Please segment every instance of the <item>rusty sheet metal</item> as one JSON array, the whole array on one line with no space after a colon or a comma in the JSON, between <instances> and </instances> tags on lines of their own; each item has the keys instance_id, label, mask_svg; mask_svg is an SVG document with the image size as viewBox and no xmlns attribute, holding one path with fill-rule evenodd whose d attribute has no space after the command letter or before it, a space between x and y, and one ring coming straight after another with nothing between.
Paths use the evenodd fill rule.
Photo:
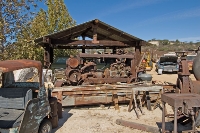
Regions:
<instances>
[{"instance_id":1,"label":"rusty sheet metal","mask_svg":"<svg viewBox=\"0 0 200 133\"><path fill-rule=\"evenodd\" d=\"M193 86L193 90L191 90L195 93L200 94L200 88L199 90L200 82L198 81L191 81Z\"/></svg>"},{"instance_id":2,"label":"rusty sheet metal","mask_svg":"<svg viewBox=\"0 0 200 133\"><path fill-rule=\"evenodd\" d=\"M61 87L63 85L63 81L61 81L57 80L56 82L55 80L54 86L57 87Z\"/></svg>"},{"instance_id":3,"label":"rusty sheet metal","mask_svg":"<svg viewBox=\"0 0 200 133\"><path fill-rule=\"evenodd\" d=\"M40 72L42 72L42 65L40 61L31 60L23 59L21 60L12 60L0 61L0 70L3 72L7 72L16 70L24 68L36 67L39 71Z\"/></svg>"},{"instance_id":4,"label":"rusty sheet metal","mask_svg":"<svg viewBox=\"0 0 200 133\"><path fill-rule=\"evenodd\" d=\"M165 93L167 94L162 94L161 96L161 100L165 102L174 107L182 107L184 101L186 100L188 104L189 103L190 103L189 106L196 107L200 107L200 96L199 94L189 93L185 93L179 94L175 93L169 94L171 93Z\"/></svg>"},{"instance_id":5,"label":"rusty sheet metal","mask_svg":"<svg viewBox=\"0 0 200 133\"><path fill-rule=\"evenodd\" d=\"M42 63L39 61L24 59L20 59L22 60L12 60L0 61L0 71L3 73L12 71L21 69L26 68L34 67L38 69L40 83L42 82ZM40 85L42 85L41 83Z\"/></svg>"}]
</instances>

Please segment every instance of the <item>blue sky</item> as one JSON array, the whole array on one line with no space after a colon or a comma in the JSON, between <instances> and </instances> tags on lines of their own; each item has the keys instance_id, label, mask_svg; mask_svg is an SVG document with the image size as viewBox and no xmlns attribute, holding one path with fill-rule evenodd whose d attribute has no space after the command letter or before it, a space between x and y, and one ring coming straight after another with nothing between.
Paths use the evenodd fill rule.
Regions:
<instances>
[{"instance_id":1,"label":"blue sky","mask_svg":"<svg viewBox=\"0 0 200 133\"><path fill-rule=\"evenodd\" d=\"M121 30L126 32L132 35L140 38L144 40L149 40L154 38L157 39L165 39L174 40L178 39L181 41L200 41L200 0L64 0L70 14L72 18L76 20L77 24L80 24L93 19L98 19Z\"/></svg>"}]
</instances>

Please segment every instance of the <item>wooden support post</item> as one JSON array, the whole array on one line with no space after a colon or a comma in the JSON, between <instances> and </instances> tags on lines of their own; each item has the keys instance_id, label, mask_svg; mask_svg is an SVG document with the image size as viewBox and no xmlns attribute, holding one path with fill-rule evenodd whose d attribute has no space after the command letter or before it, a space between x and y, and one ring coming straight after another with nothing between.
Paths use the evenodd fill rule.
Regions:
<instances>
[{"instance_id":1,"label":"wooden support post","mask_svg":"<svg viewBox=\"0 0 200 133\"><path fill-rule=\"evenodd\" d=\"M53 64L53 56L54 52L53 54L53 48L49 46L51 45L46 45L44 48L45 52L44 50L44 67L47 68L49 67L52 62Z\"/></svg>"},{"instance_id":2,"label":"wooden support post","mask_svg":"<svg viewBox=\"0 0 200 133\"><path fill-rule=\"evenodd\" d=\"M113 54L116 54L116 47L114 47L113 50Z\"/></svg>"},{"instance_id":3,"label":"wooden support post","mask_svg":"<svg viewBox=\"0 0 200 133\"><path fill-rule=\"evenodd\" d=\"M45 51L44 52L44 68L48 68L50 60L49 49L49 45L45 47L44 48Z\"/></svg>"},{"instance_id":4,"label":"wooden support post","mask_svg":"<svg viewBox=\"0 0 200 133\"><path fill-rule=\"evenodd\" d=\"M146 96L147 108L148 110L152 110L151 107L151 100L149 95L149 91L146 91Z\"/></svg>"},{"instance_id":5,"label":"wooden support post","mask_svg":"<svg viewBox=\"0 0 200 133\"><path fill-rule=\"evenodd\" d=\"M131 73L133 77L136 77L136 66L135 59L132 59L131 62Z\"/></svg>"},{"instance_id":6,"label":"wooden support post","mask_svg":"<svg viewBox=\"0 0 200 133\"><path fill-rule=\"evenodd\" d=\"M97 32L98 24L96 24L92 26L93 30L93 38L92 43L96 44L100 42L98 41L97 40Z\"/></svg>"},{"instance_id":7,"label":"wooden support post","mask_svg":"<svg viewBox=\"0 0 200 133\"><path fill-rule=\"evenodd\" d=\"M119 110L118 100L118 96L116 91L115 93L114 91L113 98L114 102L113 100L115 106L115 110Z\"/></svg>"},{"instance_id":8,"label":"wooden support post","mask_svg":"<svg viewBox=\"0 0 200 133\"><path fill-rule=\"evenodd\" d=\"M163 108L162 115L162 133L165 133L165 108L166 110L165 106L165 102L162 101L162 110Z\"/></svg>"},{"instance_id":9,"label":"wooden support post","mask_svg":"<svg viewBox=\"0 0 200 133\"><path fill-rule=\"evenodd\" d=\"M135 55L136 65L138 65L140 61L141 57L141 44L140 43L142 42L137 42L135 48Z\"/></svg>"},{"instance_id":10,"label":"wooden support post","mask_svg":"<svg viewBox=\"0 0 200 133\"><path fill-rule=\"evenodd\" d=\"M138 95L137 93L138 98L136 96L136 100L137 99L139 99L139 103L138 107L140 110L143 116L144 114L144 113L142 109L142 99L140 95L140 91L138 91Z\"/></svg>"},{"instance_id":11,"label":"wooden support post","mask_svg":"<svg viewBox=\"0 0 200 133\"><path fill-rule=\"evenodd\" d=\"M83 46L82 51L82 53L85 53L85 48ZM85 36L82 36L82 40L85 40Z\"/></svg>"},{"instance_id":12,"label":"wooden support post","mask_svg":"<svg viewBox=\"0 0 200 133\"><path fill-rule=\"evenodd\" d=\"M137 77L137 70L136 72L137 67L140 67L138 65L141 59L141 43L143 42L137 42L135 48L135 55L134 59L131 60L131 73L133 77Z\"/></svg>"},{"instance_id":13,"label":"wooden support post","mask_svg":"<svg viewBox=\"0 0 200 133\"><path fill-rule=\"evenodd\" d=\"M54 58L53 60L54 54L54 50L51 46L50 48L50 62L52 65Z\"/></svg>"},{"instance_id":14,"label":"wooden support post","mask_svg":"<svg viewBox=\"0 0 200 133\"><path fill-rule=\"evenodd\" d=\"M128 110L128 112L131 112L133 101L133 91L132 91L130 100Z\"/></svg>"},{"instance_id":15,"label":"wooden support post","mask_svg":"<svg viewBox=\"0 0 200 133\"><path fill-rule=\"evenodd\" d=\"M140 118L138 106L137 104L136 93L134 90L133 93L134 106L137 118L139 119Z\"/></svg>"},{"instance_id":16,"label":"wooden support post","mask_svg":"<svg viewBox=\"0 0 200 133\"><path fill-rule=\"evenodd\" d=\"M62 118L62 91L58 91L57 95L58 103L57 101L58 113L58 118Z\"/></svg>"}]
</instances>

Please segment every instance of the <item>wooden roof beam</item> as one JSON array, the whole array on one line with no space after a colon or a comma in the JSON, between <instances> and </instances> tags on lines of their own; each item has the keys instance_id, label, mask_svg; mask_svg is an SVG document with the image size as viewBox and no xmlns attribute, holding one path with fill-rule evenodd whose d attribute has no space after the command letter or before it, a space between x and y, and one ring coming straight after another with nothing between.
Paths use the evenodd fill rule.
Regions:
<instances>
[{"instance_id":1,"label":"wooden roof beam","mask_svg":"<svg viewBox=\"0 0 200 133\"><path fill-rule=\"evenodd\" d=\"M99 40L98 43L94 43L93 40L67 40L55 39L51 39L50 38L51 42L50 44L54 45L58 44L59 45L63 44L61 45L89 45L93 44L100 45L114 45L119 46L117 45L122 46L130 46L130 44L129 44L130 42L122 42L118 41L104 40ZM132 44L136 44L136 42L132 42L130 43Z\"/></svg>"}]
</instances>

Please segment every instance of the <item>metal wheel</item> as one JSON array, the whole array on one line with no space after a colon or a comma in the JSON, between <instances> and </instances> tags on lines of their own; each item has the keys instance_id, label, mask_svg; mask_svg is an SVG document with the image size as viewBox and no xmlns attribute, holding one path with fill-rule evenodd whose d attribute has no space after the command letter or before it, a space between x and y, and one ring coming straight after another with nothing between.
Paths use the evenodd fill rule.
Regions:
<instances>
[{"instance_id":1,"label":"metal wheel","mask_svg":"<svg viewBox=\"0 0 200 133\"><path fill-rule=\"evenodd\" d=\"M69 75L69 78L70 82L74 83L78 83L78 81L79 81L81 77L81 73L77 70L72 70L71 72L70 70L68 77Z\"/></svg>"},{"instance_id":2,"label":"metal wheel","mask_svg":"<svg viewBox=\"0 0 200 133\"><path fill-rule=\"evenodd\" d=\"M52 125L50 121L45 119L46 120L43 120L39 128L39 129L38 133L51 133L52 131Z\"/></svg>"}]
</instances>

